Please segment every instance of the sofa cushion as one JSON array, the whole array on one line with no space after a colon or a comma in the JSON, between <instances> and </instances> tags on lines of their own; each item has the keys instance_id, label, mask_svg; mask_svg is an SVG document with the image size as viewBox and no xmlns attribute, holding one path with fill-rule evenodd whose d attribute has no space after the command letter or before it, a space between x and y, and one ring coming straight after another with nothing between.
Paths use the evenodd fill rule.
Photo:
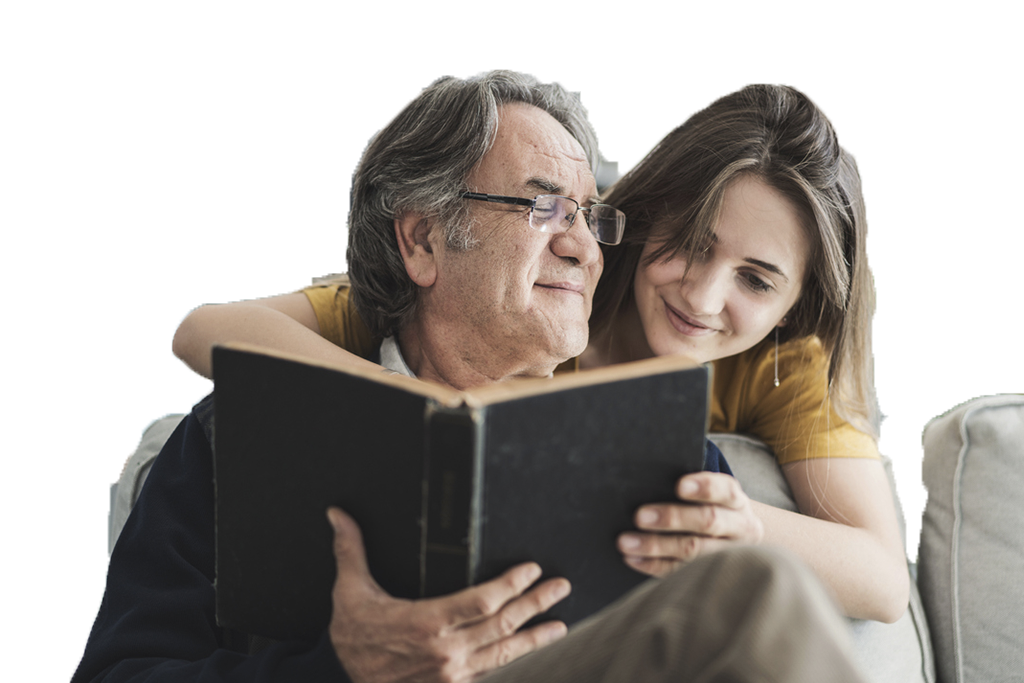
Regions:
<instances>
[{"instance_id":1,"label":"sofa cushion","mask_svg":"<svg viewBox=\"0 0 1024 683\"><path fill-rule=\"evenodd\" d=\"M848 618L858 660L869 681L876 683L909 683L920 682L933 683L935 675L929 631L916 585L911 581L910 606L902 618L892 624ZM733 472L750 498L765 504L795 512L797 507L788 485L774 456L765 444L749 437L733 434L712 434L708 437L721 449ZM883 459L889 479L897 510L901 510L896 494L891 465L888 459ZM899 525L903 531L902 512Z\"/></svg>"},{"instance_id":2,"label":"sofa cushion","mask_svg":"<svg viewBox=\"0 0 1024 683\"><path fill-rule=\"evenodd\" d=\"M937 653L936 666L941 681L963 683L1020 680L1024 669L1024 592L1020 586L1024 573L1024 525L1021 521L1024 496L1024 395L1004 395L974 399L930 421L924 431L923 479L928 493L921 534L919 557L919 583Z\"/></svg>"},{"instance_id":3,"label":"sofa cushion","mask_svg":"<svg viewBox=\"0 0 1024 683\"><path fill-rule=\"evenodd\" d=\"M151 423L145 430L136 451L128 458L117 482L111 485L110 494L110 508L108 516L108 554L113 552L113 548L134 505L156 457L171 434L185 417L181 414L172 414Z\"/></svg>"}]
</instances>

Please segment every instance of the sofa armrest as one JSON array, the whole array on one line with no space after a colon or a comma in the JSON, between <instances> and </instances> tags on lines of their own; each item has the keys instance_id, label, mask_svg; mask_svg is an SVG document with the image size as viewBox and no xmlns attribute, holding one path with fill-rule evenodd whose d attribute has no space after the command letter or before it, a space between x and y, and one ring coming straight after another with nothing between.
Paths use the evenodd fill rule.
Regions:
<instances>
[{"instance_id":1,"label":"sofa armrest","mask_svg":"<svg viewBox=\"0 0 1024 683\"><path fill-rule=\"evenodd\" d=\"M1024 524L1020 521L1024 504L1024 395L1003 395L974 399L930 421L924 431L923 479L928 492L921 533L918 576L936 652L936 664L940 681L963 683L1020 680L1024 666L1024 593L1020 586L1024 573Z\"/></svg>"}]
</instances>

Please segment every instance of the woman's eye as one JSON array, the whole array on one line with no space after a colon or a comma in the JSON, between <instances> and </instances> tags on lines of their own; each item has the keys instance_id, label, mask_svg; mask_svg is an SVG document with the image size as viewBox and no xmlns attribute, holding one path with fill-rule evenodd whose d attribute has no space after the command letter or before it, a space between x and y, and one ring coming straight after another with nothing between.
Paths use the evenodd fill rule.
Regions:
<instances>
[{"instance_id":1,"label":"woman's eye","mask_svg":"<svg viewBox=\"0 0 1024 683\"><path fill-rule=\"evenodd\" d=\"M771 285L752 272L744 275L744 278L747 284L753 291L761 293L766 292L772 289Z\"/></svg>"}]
</instances>

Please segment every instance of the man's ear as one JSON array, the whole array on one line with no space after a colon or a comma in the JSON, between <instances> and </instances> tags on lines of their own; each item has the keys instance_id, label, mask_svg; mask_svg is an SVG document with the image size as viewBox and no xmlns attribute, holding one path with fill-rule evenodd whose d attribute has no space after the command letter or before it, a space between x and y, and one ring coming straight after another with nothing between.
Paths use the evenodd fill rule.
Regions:
<instances>
[{"instance_id":1,"label":"man's ear","mask_svg":"<svg viewBox=\"0 0 1024 683\"><path fill-rule=\"evenodd\" d=\"M396 238L409 277L420 287L429 287L433 285L436 279L437 269L433 247L429 241L432 222L418 214L408 213L395 219L394 223Z\"/></svg>"}]
</instances>

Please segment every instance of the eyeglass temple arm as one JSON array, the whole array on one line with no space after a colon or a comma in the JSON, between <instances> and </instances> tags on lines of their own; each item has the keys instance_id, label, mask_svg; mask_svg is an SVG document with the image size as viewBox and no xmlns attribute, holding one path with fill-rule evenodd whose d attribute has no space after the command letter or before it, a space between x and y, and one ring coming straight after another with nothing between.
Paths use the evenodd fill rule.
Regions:
<instances>
[{"instance_id":1,"label":"eyeglass temple arm","mask_svg":"<svg viewBox=\"0 0 1024 683\"><path fill-rule=\"evenodd\" d=\"M508 196L493 195L481 193L466 192L461 195L464 198L490 202L494 203L511 204L531 207L532 209L535 205L535 200Z\"/></svg>"}]
</instances>

